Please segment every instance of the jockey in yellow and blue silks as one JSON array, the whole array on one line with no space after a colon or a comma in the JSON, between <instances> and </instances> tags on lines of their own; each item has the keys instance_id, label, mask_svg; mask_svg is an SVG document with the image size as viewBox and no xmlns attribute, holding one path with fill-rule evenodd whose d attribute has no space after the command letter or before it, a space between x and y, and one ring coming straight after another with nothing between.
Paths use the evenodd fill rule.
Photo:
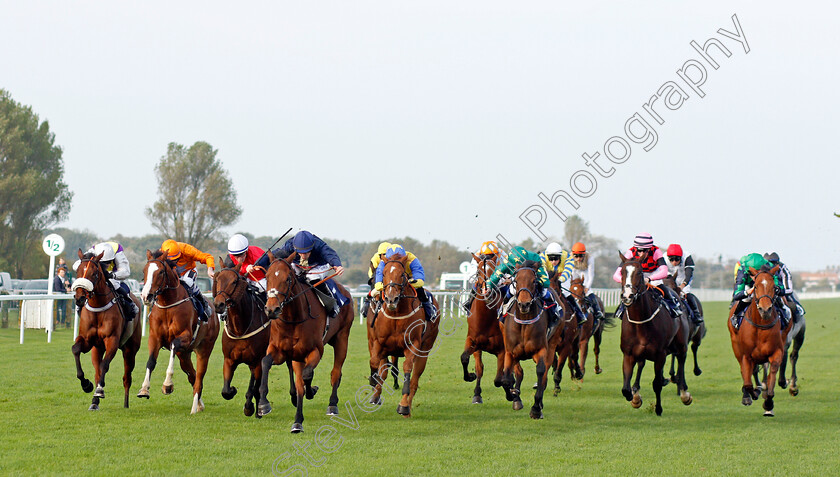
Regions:
<instances>
[{"instance_id":1,"label":"jockey in yellow and blue silks","mask_svg":"<svg viewBox=\"0 0 840 477\"><path fill-rule=\"evenodd\" d=\"M360 316L365 317L369 310L372 299L372 295L374 291L375 279L374 275L379 265L385 257L387 250L392 244L388 242L381 242L377 248L376 253L371 258L369 262L368 273L368 283L371 288L363 299L363 300L360 310Z\"/></svg>"},{"instance_id":2,"label":"jockey in yellow and blue silks","mask_svg":"<svg viewBox=\"0 0 840 477\"><path fill-rule=\"evenodd\" d=\"M419 259L413 254L405 250L401 245L395 244L391 244L387 249L383 261L382 259L376 268L374 290L381 291L384 287L383 282L384 269L385 265L389 259L403 256L407 257L405 272L409 278L409 283L415 290L426 315L426 319L433 320L437 313L427 291L423 288L425 277L425 272Z\"/></svg>"},{"instance_id":3,"label":"jockey in yellow and blue silks","mask_svg":"<svg viewBox=\"0 0 840 477\"><path fill-rule=\"evenodd\" d=\"M527 250L520 246L517 246L512 248L504 261L497 266L493 274L487 282L487 287L492 290L499 286L499 281L506 275L515 275L517 266L529 261L541 264L536 272L538 288L537 295L541 296L544 302L544 308L551 311L548 315L550 328L554 326L562 316L562 312L557 304L553 294L550 291L550 284L548 275L545 269L542 265L542 260L539 254ZM504 322L506 311L515 300L510 300L501 310L500 321ZM513 297L510 291L510 285L504 287L507 300Z\"/></svg>"},{"instance_id":4,"label":"jockey in yellow and blue silks","mask_svg":"<svg viewBox=\"0 0 840 477\"><path fill-rule=\"evenodd\" d=\"M550 279L556 279L561 285L560 289L564 297L577 316L579 326L586 322L586 315L583 313L578 304L567 289L562 288L562 284L570 280L572 276L574 268L574 258L555 241L547 245L545 252L540 254L543 265L546 269Z\"/></svg>"},{"instance_id":5,"label":"jockey in yellow and blue silks","mask_svg":"<svg viewBox=\"0 0 840 477\"><path fill-rule=\"evenodd\" d=\"M502 260L502 254L498 246L495 241L484 241L479 249L478 258L484 260L492 261L495 266ZM474 283L473 283L468 296L462 306L466 313L469 315L472 304L478 292L477 291Z\"/></svg>"}]
</instances>

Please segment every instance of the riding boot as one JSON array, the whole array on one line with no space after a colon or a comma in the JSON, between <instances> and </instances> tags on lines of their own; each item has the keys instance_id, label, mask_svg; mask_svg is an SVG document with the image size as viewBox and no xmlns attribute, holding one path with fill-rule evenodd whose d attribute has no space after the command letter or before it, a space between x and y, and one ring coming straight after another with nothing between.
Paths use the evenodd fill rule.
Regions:
<instances>
[{"instance_id":1,"label":"riding boot","mask_svg":"<svg viewBox=\"0 0 840 477\"><path fill-rule=\"evenodd\" d=\"M671 312L674 316L676 318L683 314L683 312L678 295L671 289L666 287L662 287L665 292L665 299L666 303L669 307Z\"/></svg>"},{"instance_id":2,"label":"riding boot","mask_svg":"<svg viewBox=\"0 0 840 477\"><path fill-rule=\"evenodd\" d=\"M325 309L329 318L333 318L337 316L339 311L339 307L337 301L330 290L326 283L322 283L317 286L314 289Z\"/></svg>"},{"instance_id":3,"label":"riding boot","mask_svg":"<svg viewBox=\"0 0 840 477\"><path fill-rule=\"evenodd\" d=\"M615 316L620 320L622 320L623 315L626 309L625 305L622 303L620 303L617 308L615 312Z\"/></svg>"},{"instance_id":4,"label":"riding boot","mask_svg":"<svg viewBox=\"0 0 840 477\"><path fill-rule=\"evenodd\" d=\"M730 319L731 323L736 331L739 329L744 313L749 306L750 302L746 302L742 300L737 300L736 307Z\"/></svg>"},{"instance_id":5,"label":"riding boot","mask_svg":"<svg viewBox=\"0 0 840 477\"><path fill-rule=\"evenodd\" d=\"M416 289L417 295L422 305L428 321L434 321L437 313L428 293L423 287L421 287Z\"/></svg>"},{"instance_id":6,"label":"riding boot","mask_svg":"<svg viewBox=\"0 0 840 477\"><path fill-rule=\"evenodd\" d=\"M509 314L510 310L514 305L517 301L511 296L505 298L505 301L498 311L499 319L500 323L504 324L505 318Z\"/></svg>"},{"instance_id":7,"label":"riding boot","mask_svg":"<svg viewBox=\"0 0 840 477\"><path fill-rule=\"evenodd\" d=\"M775 302L776 307L780 315L781 319L781 328L785 329L792 318L792 314L791 310L787 305L784 300L781 296L777 296Z\"/></svg>"},{"instance_id":8,"label":"riding boot","mask_svg":"<svg viewBox=\"0 0 840 477\"><path fill-rule=\"evenodd\" d=\"M365 317L366 317L371 305L371 298L369 294L363 298L363 301L360 310L360 316Z\"/></svg>"},{"instance_id":9,"label":"riding boot","mask_svg":"<svg viewBox=\"0 0 840 477\"><path fill-rule=\"evenodd\" d=\"M694 295L688 294L686 297L686 301L690 310L692 319L695 324L699 324L704 321L698 305L698 300Z\"/></svg>"},{"instance_id":10,"label":"riding boot","mask_svg":"<svg viewBox=\"0 0 840 477\"><path fill-rule=\"evenodd\" d=\"M588 303L592 307L596 320L596 322L604 319L604 315L601 309L596 296L594 293L590 293L586 298Z\"/></svg>"},{"instance_id":11,"label":"riding boot","mask_svg":"<svg viewBox=\"0 0 840 477\"><path fill-rule=\"evenodd\" d=\"M476 288L472 288L469 293L468 297L462 305L462 309L469 315L471 308L471 306L475 298L477 293L475 289Z\"/></svg>"},{"instance_id":12,"label":"riding boot","mask_svg":"<svg viewBox=\"0 0 840 477\"><path fill-rule=\"evenodd\" d=\"M210 314L210 310L208 305L201 292L196 286L195 290L191 296L193 303L198 315L199 320L203 323L207 323L209 319Z\"/></svg>"},{"instance_id":13,"label":"riding boot","mask_svg":"<svg viewBox=\"0 0 840 477\"><path fill-rule=\"evenodd\" d=\"M571 297L566 297L566 300L570 305L573 311L577 317L577 323L579 327L588 320L586 316L575 299Z\"/></svg>"}]
</instances>

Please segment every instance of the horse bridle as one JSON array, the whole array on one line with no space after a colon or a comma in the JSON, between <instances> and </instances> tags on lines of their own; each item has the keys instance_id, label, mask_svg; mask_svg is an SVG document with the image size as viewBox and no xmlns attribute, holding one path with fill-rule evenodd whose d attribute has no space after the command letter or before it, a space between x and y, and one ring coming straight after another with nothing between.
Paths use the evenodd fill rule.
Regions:
<instances>
[{"instance_id":1,"label":"horse bridle","mask_svg":"<svg viewBox=\"0 0 840 477\"><path fill-rule=\"evenodd\" d=\"M406 285L413 290L415 290L409 284L407 272L404 264L399 260L387 260L383 266L383 271L388 264L393 263L399 264L402 269L401 280L399 283L392 281L384 285L382 290L383 302L385 299L385 292L391 287L396 287L399 289L399 293L395 302L396 304L402 298L414 298L418 295L408 295L404 293ZM384 281L384 274L383 279Z\"/></svg>"},{"instance_id":2,"label":"horse bridle","mask_svg":"<svg viewBox=\"0 0 840 477\"><path fill-rule=\"evenodd\" d=\"M778 312L776 312L775 318L768 324L757 324L752 321L746 313L744 314L744 318L753 326L760 329L769 329L773 327L779 319ZM758 308L758 304L762 298L769 298L771 302L771 308L774 308L775 295L765 294L752 298ZM757 278L760 274L765 273L769 274L769 272L760 272L753 279L754 282L757 282Z\"/></svg>"},{"instance_id":3,"label":"horse bridle","mask_svg":"<svg viewBox=\"0 0 840 477\"><path fill-rule=\"evenodd\" d=\"M160 270L164 277L163 280L163 284L158 286L155 290L150 292L148 300L151 303L155 302L158 296L165 291L177 289L179 280L176 279L176 283L173 287L169 285L169 271L174 272L167 262L161 259L151 259L148 263L154 262L158 263L162 266Z\"/></svg>"},{"instance_id":4,"label":"horse bridle","mask_svg":"<svg viewBox=\"0 0 840 477\"><path fill-rule=\"evenodd\" d=\"M234 268L226 268L219 271L216 275L220 275L225 272L232 272L236 277L233 285L233 289L230 293L226 290L218 290L218 277L214 277L213 286L213 292L214 299L218 296L222 296L225 308L221 315L226 317L228 308L233 304L241 300L247 287L246 283L244 287L241 286L245 281Z\"/></svg>"},{"instance_id":5,"label":"horse bridle","mask_svg":"<svg viewBox=\"0 0 840 477\"><path fill-rule=\"evenodd\" d=\"M531 298L526 304L529 309L537 299L536 288L536 283L538 283L538 276L537 271L530 267L521 267L517 269L517 276L519 271L524 270L529 270L534 276L535 290L533 291L528 288L520 288L516 280L516 276L514 276L513 281L513 285L516 291L515 297L519 298L518 297L521 292L527 292Z\"/></svg>"},{"instance_id":6,"label":"horse bridle","mask_svg":"<svg viewBox=\"0 0 840 477\"><path fill-rule=\"evenodd\" d=\"M633 263L639 266L638 272L642 277L641 281L643 290L641 291L637 291L635 283L631 284L632 288L632 291L630 295L630 303L624 306L629 306L636 302L635 301L646 293L647 293L650 288L649 286L645 286L644 279L644 273L641 269L641 263L633 261ZM632 263L628 261L625 263ZM622 288L623 291L623 285Z\"/></svg>"},{"instance_id":7,"label":"horse bridle","mask_svg":"<svg viewBox=\"0 0 840 477\"><path fill-rule=\"evenodd\" d=\"M80 260L79 269L85 263L93 263L97 266L94 269L92 279L88 279L93 286L91 291L89 291L83 287L76 287L82 289L86 301L88 300L90 295L106 297L115 293L109 286L108 291L104 293L96 292L95 285L100 279L100 277L104 276L104 271L101 262L96 262L91 258L86 258ZM84 277L77 277L77 279Z\"/></svg>"}]
</instances>

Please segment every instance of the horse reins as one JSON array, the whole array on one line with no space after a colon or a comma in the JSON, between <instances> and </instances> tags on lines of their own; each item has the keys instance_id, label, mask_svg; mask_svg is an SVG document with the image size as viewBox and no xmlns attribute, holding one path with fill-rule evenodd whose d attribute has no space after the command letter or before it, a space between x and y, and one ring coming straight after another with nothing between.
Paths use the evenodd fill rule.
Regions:
<instances>
[{"instance_id":1,"label":"horse reins","mask_svg":"<svg viewBox=\"0 0 840 477\"><path fill-rule=\"evenodd\" d=\"M244 287L240 286L246 281L233 269L224 269L219 271L219 275L227 270L235 274L236 278L233 291L229 293L225 290L219 291L214 296L221 296L224 298L225 310L221 315L227 317L229 308L241 301L244 297L248 296L247 291L247 282ZM224 332L230 338L236 340L248 339L266 329L270 324L270 320L267 321L253 331L249 332L248 331L253 323L256 313L251 313L251 317L245 332L241 335L235 335L230 332L228 325L228 320L225 320ZM253 301L254 297L248 297L253 311L254 303ZM214 280L214 289L218 281Z\"/></svg>"}]
</instances>

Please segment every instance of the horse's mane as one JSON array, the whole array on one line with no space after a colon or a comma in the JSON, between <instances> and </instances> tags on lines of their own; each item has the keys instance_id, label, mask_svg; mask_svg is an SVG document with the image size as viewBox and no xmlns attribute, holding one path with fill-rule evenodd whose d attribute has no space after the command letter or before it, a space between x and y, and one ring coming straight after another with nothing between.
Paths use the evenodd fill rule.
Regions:
<instances>
[{"instance_id":1,"label":"horse's mane","mask_svg":"<svg viewBox=\"0 0 840 477\"><path fill-rule=\"evenodd\" d=\"M525 260L523 263L516 267L517 271L518 270L522 268L527 268L536 269L541 265L537 262L532 260Z\"/></svg>"},{"instance_id":2,"label":"horse's mane","mask_svg":"<svg viewBox=\"0 0 840 477\"><path fill-rule=\"evenodd\" d=\"M95 254L91 252L88 252L84 254L82 258L84 260L89 260L95 257Z\"/></svg>"},{"instance_id":3,"label":"horse's mane","mask_svg":"<svg viewBox=\"0 0 840 477\"><path fill-rule=\"evenodd\" d=\"M162 250L158 250L153 252L152 253L152 258L154 259L158 259L164 261L174 268L176 266L177 262L173 260L171 260L167 258Z\"/></svg>"}]
</instances>

